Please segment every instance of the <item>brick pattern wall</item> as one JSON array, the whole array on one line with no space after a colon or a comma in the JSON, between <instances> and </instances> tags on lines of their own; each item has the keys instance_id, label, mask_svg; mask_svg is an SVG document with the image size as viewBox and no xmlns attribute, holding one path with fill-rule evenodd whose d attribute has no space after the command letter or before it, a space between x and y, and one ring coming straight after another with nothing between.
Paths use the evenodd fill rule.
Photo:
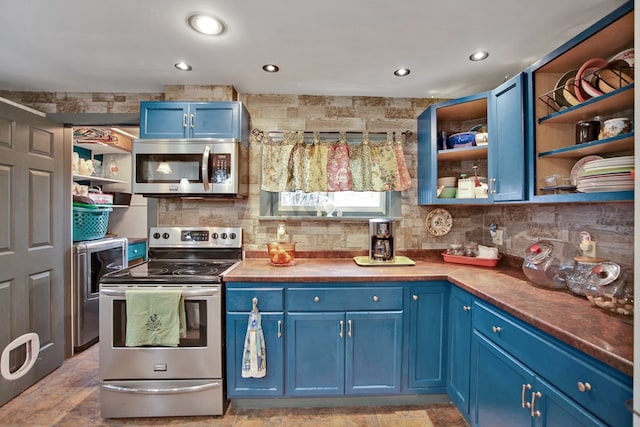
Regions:
<instances>
[{"instance_id":1,"label":"brick pattern wall","mask_svg":"<svg viewBox=\"0 0 640 427\"><path fill-rule=\"evenodd\" d=\"M44 112L69 113L92 113L137 112L140 100L239 100L245 104L251 117L251 127L263 130L373 131L413 132L404 145L407 163L413 180L411 189L402 193L402 219L396 226L398 250L427 249L443 249L453 242L476 241L482 244L492 244L487 226L492 222L505 229L505 242L499 248L502 253L521 257L528 246L537 240L547 238L579 243L579 233L583 230L590 232L596 241L598 256L629 266L633 264L633 203L568 204L469 206L447 206L453 217L453 229L448 235L436 238L426 232L425 219L432 206L417 206L417 161L416 118L428 105L441 100L420 98L340 97L324 96L253 94L238 94L232 86L192 86L168 85L163 93L116 93L16 92L0 91L1 96ZM240 200L196 200L160 199L158 203L158 225L238 225L244 229L244 245L247 250L260 250L275 237L278 220L259 220L259 201L260 144L252 139L250 162L250 196ZM288 231L301 251L359 250L368 248L368 225L367 221L327 220L287 220Z\"/></svg>"}]
</instances>

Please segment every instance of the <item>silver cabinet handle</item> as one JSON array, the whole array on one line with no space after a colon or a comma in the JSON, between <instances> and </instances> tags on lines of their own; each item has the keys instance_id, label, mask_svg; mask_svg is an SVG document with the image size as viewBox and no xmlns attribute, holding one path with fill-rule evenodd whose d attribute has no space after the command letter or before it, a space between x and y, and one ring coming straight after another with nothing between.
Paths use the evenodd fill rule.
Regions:
<instances>
[{"instance_id":1,"label":"silver cabinet handle","mask_svg":"<svg viewBox=\"0 0 640 427\"><path fill-rule=\"evenodd\" d=\"M498 333L501 332L502 328L498 326L494 326L493 325L492 330L494 333Z\"/></svg>"},{"instance_id":2,"label":"silver cabinet handle","mask_svg":"<svg viewBox=\"0 0 640 427\"><path fill-rule=\"evenodd\" d=\"M418 295L414 294L413 296L412 294L412 298L415 302L416 301L419 299Z\"/></svg>"},{"instance_id":3,"label":"silver cabinet handle","mask_svg":"<svg viewBox=\"0 0 640 427\"><path fill-rule=\"evenodd\" d=\"M344 336L344 321L341 320L339 323L340 323L340 330L339 334L340 338L343 338Z\"/></svg>"},{"instance_id":4,"label":"silver cabinet handle","mask_svg":"<svg viewBox=\"0 0 640 427\"><path fill-rule=\"evenodd\" d=\"M195 127L195 116L196 115L192 114L190 116L190 127L193 128Z\"/></svg>"},{"instance_id":5,"label":"silver cabinet handle","mask_svg":"<svg viewBox=\"0 0 640 427\"><path fill-rule=\"evenodd\" d=\"M467 305L464 305L463 308L464 311L470 311L471 309L471 307Z\"/></svg>"},{"instance_id":6,"label":"silver cabinet handle","mask_svg":"<svg viewBox=\"0 0 640 427\"><path fill-rule=\"evenodd\" d=\"M542 397L542 393L538 391L533 393L532 392L531 407L531 416L534 417L539 417L541 416L541 412L539 410L535 410L535 402L536 398L538 398Z\"/></svg>"},{"instance_id":7,"label":"silver cabinet handle","mask_svg":"<svg viewBox=\"0 0 640 427\"><path fill-rule=\"evenodd\" d=\"M320 299L317 295L314 299L314 302L319 303L320 301Z\"/></svg>"},{"instance_id":8,"label":"silver cabinet handle","mask_svg":"<svg viewBox=\"0 0 640 427\"><path fill-rule=\"evenodd\" d=\"M183 127L186 128L188 126L187 121L187 114L185 114L187 113L183 114Z\"/></svg>"},{"instance_id":9,"label":"silver cabinet handle","mask_svg":"<svg viewBox=\"0 0 640 427\"><path fill-rule=\"evenodd\" d=\"M376 302L380 301L379 300L379 297L375 295L373 297L373 301Z\"/></svg>"},{"instance_id":10,"label":"silver cabinet handle","mask_svg":"<svg viewBox=\"0 0 640 427\"><path fill-rule=\"evenodd\" d=\"M280 320L278 320L277 325L277 337L280 338L282 337L282 321Z\"/></svg>"},{"instance_id":11,"label":"silver cabinet handle","mask_svg":"<svg viewBox=\"0 0 640 427\"><path fill-rule=\"evenodd\" d=\"M521 396L522 402L522 408L528 408L530 407L530 403L529 402L525 400L525 396L526 390L529 390L533 387L529 384L522 384L522 398Z\"/></svg>"},{"instance_id":12,"label":"silver cabinet handle","mask_svg":"<svg viewBox=\"0 0 640 427\"><path fill-rule=\"evenodd\" d=\"M496 180L497 179L494 178L490 179L491 190L490 190L492 194L496 194L497 193L496 184Z\"/></svg>"},{"instance_id":13,"label":"silver cabinet handle","mask_svg":"<svg viewBox=\"0 0 640 427\"><path fill-rule=\"evenodd\" d=\"M352 337L352 320L348 320L348 336L351 337Z\"/></svg>"},{"instance_id":14,"label":"silver cabinet handle","mask_svg":"<svg viewBox=\"0 0 640 427\"><path fill-rule=\"evenodd\" d=\"M592 388L590 384L591 383L586 382L584 383L580 381L577 384L578 390L581 392L590 391Z\"/></svg>"}]
</instances>

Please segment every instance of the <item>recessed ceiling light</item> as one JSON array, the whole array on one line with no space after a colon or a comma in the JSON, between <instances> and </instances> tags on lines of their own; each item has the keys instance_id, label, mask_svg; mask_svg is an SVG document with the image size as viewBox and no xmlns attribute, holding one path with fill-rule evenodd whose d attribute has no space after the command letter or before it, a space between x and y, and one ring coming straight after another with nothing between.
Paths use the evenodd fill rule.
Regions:
<instances>
[{"instance_id":1,"label":"recessed ceiling light","mask_svg":"<svg viewBox=\"0 0 640 427\"><path fill-rule=\"evenodd\" d=\"M490 54L486 51L477 51L470 55L469 58L472 61L481 61L486 59L489 55Z\"/></svg>"},{"instance_id":2,"label":"recessed ceiling light","mask_svg":"<svg viewBox=\"0 0 640 427\"><path fill-rule=\"evenodd\" d=\"M274 73L279 71L279 67L277 65L271 64L267 64L262 67L262 68L265 72Z\"/></svg>"},{"instance_id":3,"label":"recessed ceiling light","mask_svg":"<svg viewBox=\"0 0 640 427\"><path fill-rule=\"evenodd\" d=\"M192 70L192 66L184 62L179 62L175 64L174 63L174 67L181 71L190 71Z\"/></svg>"},{"instance_id":4,"label":"recessed ceiling light","mask_svg":"<svg viewBox=\"0 0 640 427\"><path fill-rule=\"evenodd\" d=\"M408 76L406 75L410 74L410 69L406 68L401 68L396 70L392 73L396 76L401 77Z\"/></svg>"},{"instance_id":5,"label":"recessed ceiling light","mask_svg":"<svg viewBox=\"0 0 640 427\"><path fill-rule=\"evenodd\" d=\"M209 35L218 35L222 33L225 28L222 22L218 19L214 17L206 15L198 14L194 14L188 17L187 21L190 27L196 31L202 34Z\"/></svg>"}]
</instances>

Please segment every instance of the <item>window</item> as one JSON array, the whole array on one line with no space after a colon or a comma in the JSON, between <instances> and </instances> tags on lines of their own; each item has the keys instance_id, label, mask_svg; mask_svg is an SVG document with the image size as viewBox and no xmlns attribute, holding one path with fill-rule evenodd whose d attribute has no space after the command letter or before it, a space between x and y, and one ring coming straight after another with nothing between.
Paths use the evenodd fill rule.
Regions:
<instances>
[{"instance_id":1,"label":"window","mask_svg":"<svg viewBox=\"0 0 640 427\"><path fill-rule=\"evenodd\" d=\"M301 191L276 193L262 191L261 197L264 201L261 210L261 216L288 217L305 217L334 216L364 218L387 216L399 216L399 210L393 208L400 205L400 192L355 192L351 191L337 192L323 192L305 193Z\"/></svg>"}]
</instances>

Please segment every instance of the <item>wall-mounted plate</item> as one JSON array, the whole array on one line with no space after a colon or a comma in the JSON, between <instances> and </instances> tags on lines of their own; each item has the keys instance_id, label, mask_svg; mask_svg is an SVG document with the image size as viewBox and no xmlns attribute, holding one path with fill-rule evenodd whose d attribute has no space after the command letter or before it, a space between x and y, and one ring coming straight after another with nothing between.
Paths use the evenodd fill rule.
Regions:
<instances>
[{"instance_id":1,"label":"wall-mounted plate","mask_svg":"<svg viewBox=\"0 0 640 427\"><path fill-rule=\"evenodd\" d=\"M426 219L426 227L428 232L433 236L440 237L448 234L452 227L453 223L451 214L445 209L437 208L429 212Z\"/></svg>"}]
</instances>

